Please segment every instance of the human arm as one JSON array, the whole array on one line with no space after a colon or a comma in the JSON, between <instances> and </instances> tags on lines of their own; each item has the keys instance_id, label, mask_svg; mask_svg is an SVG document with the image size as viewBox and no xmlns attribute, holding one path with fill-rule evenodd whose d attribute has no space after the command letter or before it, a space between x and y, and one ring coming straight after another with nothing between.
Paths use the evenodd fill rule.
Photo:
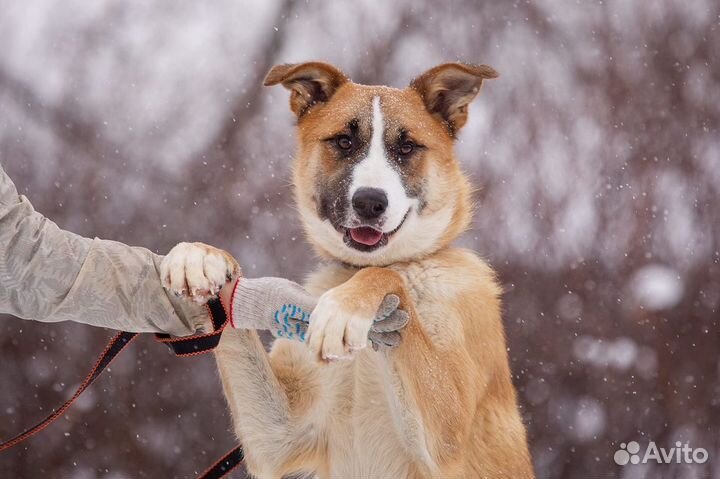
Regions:
<instances>
[{"instance_id":1,"label":"human arm","mask_svg":"<svg viewBox=\"0 0 720 479\"><path fill-rule=\"evenodd\" d=\"M159 266L162 258L143 248L129 246L112 241L85 238L64 230L34 210L27 198L18 194L14 185L0 165L0 313L7 313L17 317L45 322L71 321L119 330L139 332L161 332L180 336L192 334L207 321L207 312L205 308L169 295L162 287L159 275Z\"/></svg>"}]
</instances>

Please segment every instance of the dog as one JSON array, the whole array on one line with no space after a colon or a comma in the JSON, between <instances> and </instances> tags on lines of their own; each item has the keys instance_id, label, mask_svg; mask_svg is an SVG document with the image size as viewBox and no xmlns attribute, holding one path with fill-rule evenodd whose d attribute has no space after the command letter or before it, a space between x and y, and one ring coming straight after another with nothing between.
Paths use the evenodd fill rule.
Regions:
<instances>
[{"instance_id":1,"label":"dog","mask_svg":"<svg viewBox=\"0 0 720 479\"><path fill-rule=\"evenodd\" d=\"M469 103L478 95L483 81L499 76L489 65L442 64L420 75L405 89L356 84L333 65L321 62L275 65L264 80L266 86L281 84L291 92L290 108L297 117L297 151L293 172L295 198L307 238L323 261L304 286L320 299L311 316L307 343L278 338L268 354L255 331L231 330L224 332L215 356L238 438L245 447L248 471L258 478L303 477L334 478L534 478L533 471L511 376L501 316L500 289L493 271L475 252L451 246L471 221L471 187L453 153L455 138L467 120ZM187 286L198 284L207 291L217 289L225 271L234 269L232 257L207 245L183 243L172 250L163 263L185 263ZM366 349L368 333L379 306L388 293L396 295L410 318L395 349ZM204 265L197 258L204 255L213 258Z\"/></svg>"}]
</instances>

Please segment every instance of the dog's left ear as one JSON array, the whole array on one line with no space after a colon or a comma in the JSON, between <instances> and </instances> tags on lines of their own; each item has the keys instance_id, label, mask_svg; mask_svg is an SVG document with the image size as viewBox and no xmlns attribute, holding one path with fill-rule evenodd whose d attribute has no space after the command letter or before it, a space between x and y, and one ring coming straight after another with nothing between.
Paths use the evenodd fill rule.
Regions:
<instances>
[{"instance_id":1,"label":"dog's left ear","mask_svg":"<svg viewBox=\"0 0 720 479\"><path fill-rule=\"evenodd\" d=\"M492 67L485 65L472 65L461 63L447 63L435 67L422 74L411 82L410 87L419 93L423 100L428 111L445 124L451 136L454 137L456 133L467 122L467 106L477 95L484 79L492 79L500 76Z\"/></svg>"},{"instance_id":2,"label":"dog's left ear","mask_svg":"<svg viewBox=\"0 0 720 479\"><path fill-rule=\"evenodd\" d=\"M273 67L265 77L264 85L269 86L280 84L291 91L290 106L292 111L300 118L314 105L328 101L338 88L349 80L340 70L329 64L322 62L309 62L300 64L284 64Z\"/></svg>"}]
</instances>

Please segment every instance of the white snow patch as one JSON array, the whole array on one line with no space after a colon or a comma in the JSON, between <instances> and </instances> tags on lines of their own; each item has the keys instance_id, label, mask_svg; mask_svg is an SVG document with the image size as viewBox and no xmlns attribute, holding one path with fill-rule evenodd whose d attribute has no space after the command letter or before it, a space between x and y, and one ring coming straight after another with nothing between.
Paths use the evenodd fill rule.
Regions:
<instances>
[{"instance_id":1,"label":"white snow patch","mask_svg":"<svg viewBox=\"0 0 720 479\"><path fill-rule=\"evenodd\" d=\"M605 431L606 421L606 415L605 408L601 402L594 398L586 397L579 402L575 412L574 425L574 432L576 437L581 441L589 441L595 439Z\"/></svg>"},{"instance_id":2,"label":"white snow patch","mask_svg":"<svg viewBox=\"0 0 720 479\"><path fill-rule=\"evenodd\" d=\"M640 268L633 276L631 283L631 291L634 298L640 305L647 309L654 311L658 311L668 309L674 307L681 301L684 291L684 284L678 272L666 266L657 264L652 264Z\"/></svg>"},{"instance_id":3,"label":"white snow patch","mask_svg":"<svg viewBox=\"0 0 720 479\"><path fill-rule=\"evenodd\" d=\"M638 346L630 337L621 337L614 340L589 336L581 336L573 343L573 352L575 357L582 362L587 363L599 367L611 367L623 371L629 369L635 362L638 356Z\"/></svg>"}]
</instances>

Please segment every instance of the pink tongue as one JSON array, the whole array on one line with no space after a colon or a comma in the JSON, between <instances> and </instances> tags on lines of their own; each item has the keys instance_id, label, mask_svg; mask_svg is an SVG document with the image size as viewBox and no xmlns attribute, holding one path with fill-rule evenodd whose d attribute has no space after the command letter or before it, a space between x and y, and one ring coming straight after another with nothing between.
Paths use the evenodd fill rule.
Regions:
<instances>
[{"instance_id":1,"label":"pink tongue","mask_svg":"<svg viewBox=\"0 0 720 479\"><path fill-rule=\"evenodd\" d=\"M370 246L374 246L376 244L382 239L383 233L374 229L370 227L360 227L358 228L350 229L350 234L353 240L359 243Z\"/></svg>"}]
</instances>

